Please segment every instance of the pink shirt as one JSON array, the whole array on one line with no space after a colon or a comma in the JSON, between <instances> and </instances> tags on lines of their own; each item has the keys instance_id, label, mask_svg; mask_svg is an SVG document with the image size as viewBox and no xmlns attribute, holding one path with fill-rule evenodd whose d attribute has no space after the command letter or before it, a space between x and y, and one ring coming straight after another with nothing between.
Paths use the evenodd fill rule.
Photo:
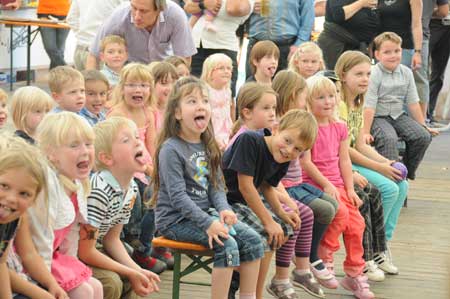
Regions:
<instances>
[{"instance_id":1,"label":"pink shirt","mask_svg":"<svg viewBox=\"0 0 450 299\"><path fill-rule=\"evenodd\" d=\"M231 92L230 88L226 88L219 90L213 88L208 85L212 113L212 117L211 117L215 135L215 137L219 144L227 145L229 140L229 136L231 132L233 123L231 117Z\"/></svg>"},{"instance_id":2,"label":"pink shirt","mask_svg":"<svg viewBox=\"0 0 450 299\"><path fill-rule=\"evenodd\" d=\"M344 187L344 184L340 170L339 163L339 150L341 141L347 140L348 132L346 124L339 122L333 122L326 126L319 126L318 135L315 143L311 151L311 160L318 169L335 187ZM302 172L303 182L311 184L321 189L321 187L312 180L304 170Z\"/></svg>"}]
</instances>

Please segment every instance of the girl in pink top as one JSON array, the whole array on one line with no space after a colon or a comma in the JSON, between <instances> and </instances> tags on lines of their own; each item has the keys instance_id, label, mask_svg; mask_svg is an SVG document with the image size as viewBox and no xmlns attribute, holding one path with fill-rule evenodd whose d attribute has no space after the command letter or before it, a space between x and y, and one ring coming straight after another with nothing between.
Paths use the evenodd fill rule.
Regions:
<instances>
[{"instance_id":1,"label":"girl in pink top","mask_svg":"<svg viewBox=\"0 0 450 299\"><path fill-rule=\"evenodd\" d=\"M212 122L216 139L221 150L224 151L228 143L234 117L234 103L232 99L230 86L232 71L232 60L227 55L220 53L216 53L207 58L204 63L201 78L208 84L209 95L212 111Z\"/></svg>"},{"instance_id":2,"label":"girl in pink top","mask_svg":"<svg viewBox=\"0 0 450 299\"><path fill-rule=\"evenodd\" d=\"M318 136L312 149L304 154L300 161L303 169L303 179L305 183L309 183L318 187L333 197L340 203L334 219L328 227L319 247L319 257L323 260L329 271L333 273L333 255L340 248L339 237L342 233L346 250L346 255L344 263L344 271L346 275L340 283L344 288L351 291L357 298L364 299L374 298L374 294L370 291L367 278L363 273L364 265L362 239L365 226L365 222L358 209L362 202L355 192L353 183L351 163L349 155L348 133L346 124L337 121L334 117L334 111L336 104L336 88L333 82L327 78L315 75L307 80L308 88L307 106L314 115L319 125Z\"/></svg>"}]
</instances>

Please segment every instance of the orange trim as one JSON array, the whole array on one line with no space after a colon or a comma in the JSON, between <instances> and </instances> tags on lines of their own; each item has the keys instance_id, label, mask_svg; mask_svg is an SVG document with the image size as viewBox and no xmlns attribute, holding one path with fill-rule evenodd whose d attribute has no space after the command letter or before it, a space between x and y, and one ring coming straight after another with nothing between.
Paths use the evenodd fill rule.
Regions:
<instances>
[{"instance_id":1,"label":"orange trim","mask_svg":"<svg viewBox=\"0 0 450 299\"><path fill-rule=\"evenodd\" d=\"M211 251L208 248L198 244L194 244L192 243L175 241L167 239L163 237L157 237L152 240L152 246L155 247L163 247L167 248L183 250L202 251Z\"/></svg>"}]
</instances>

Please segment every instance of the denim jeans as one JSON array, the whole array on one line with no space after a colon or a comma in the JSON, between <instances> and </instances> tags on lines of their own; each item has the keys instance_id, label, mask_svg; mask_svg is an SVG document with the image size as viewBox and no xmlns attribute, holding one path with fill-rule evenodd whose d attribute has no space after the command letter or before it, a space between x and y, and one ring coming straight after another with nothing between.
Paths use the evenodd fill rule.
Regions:
<instances>
[{"instance_id":1,"label":"denim jeans","mask_svg":"<svg viewBox=\"0 0 450 299\"><path fill-rule=\"evenodd\" d=\"M264 250L260 235L244 223L240 222L232 226L237 233L233 236L230 235L228 239L220 238L224 244L224 247L213 241L214 259L214 267L235 267L240 265L240 263L253 261L261 258L264 254ZM205 231L201 230L196 223L189 220L185 220L174 224L160 232L165 237L172 240L196 243L208 247L208 236Z\"/></svg>"},{"instance_id":2,"label":"denim jeans","mask_svg":"<svg viewBox=\"0 0 450 299\"><path fill-rule=\"evenodd\" d=\"M69 29L53 28L40 27L40 30L43 44L46 52L50 59L50 69L54 68L61 65L67 65L64 59L64 55L65 45L66 39L69 33Z\"/></svg>"}]
</instances>

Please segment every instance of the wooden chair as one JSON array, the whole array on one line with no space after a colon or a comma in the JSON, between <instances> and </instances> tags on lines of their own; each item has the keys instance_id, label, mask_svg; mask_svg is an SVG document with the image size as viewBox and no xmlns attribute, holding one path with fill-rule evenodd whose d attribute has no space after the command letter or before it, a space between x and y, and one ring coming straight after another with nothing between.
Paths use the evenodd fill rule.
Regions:
<instances>
[{"instance_id":1,"label":"wooden chair","mask_svg":"<svg viewBox=\"0 0 450 299\"><path fill-rule=\"evenodd\" d=\"M203 269L209 273L213 272L210 265L213 261L214 252L208 248L201 245L191 243L174 241L161 237L157 237L152 240L152 247L163 247L171 249L174 257L173 282L172 291L172 299L180 299L180 284L188 284L204 286L210 286L210 283L188 281L180 280L184 277L200 269ZM183 269L181 269L181 255L184 254L191 259L191 263Z\"/></svg>"}]
</instances>

